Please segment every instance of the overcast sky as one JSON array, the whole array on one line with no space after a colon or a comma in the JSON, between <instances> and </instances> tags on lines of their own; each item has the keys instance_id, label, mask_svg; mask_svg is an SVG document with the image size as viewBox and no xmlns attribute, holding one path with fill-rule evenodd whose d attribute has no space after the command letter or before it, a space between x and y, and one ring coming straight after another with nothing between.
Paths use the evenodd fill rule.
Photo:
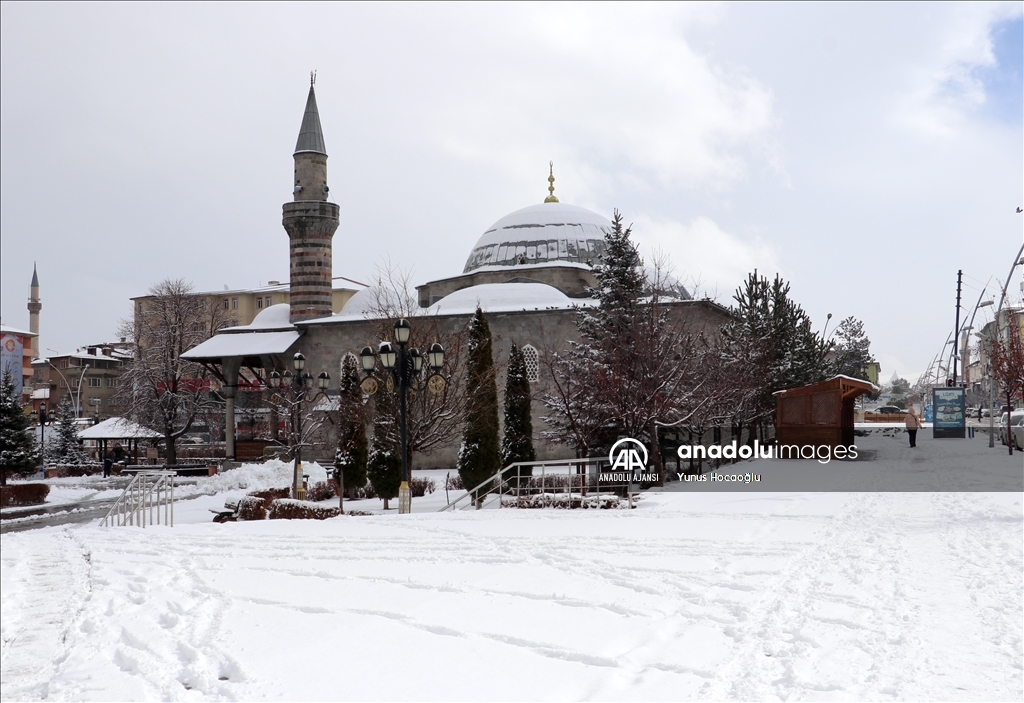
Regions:
<instances>
[{"instance_id":1,"label":"overcast sky","mask_svg":"<svg viewBox=\"0 0 1024 703\"><path fill-rule=\"evenodd\" d=\"M287 237L281 225L281 204L291 199L292 157L312 68L328 154L332 196L342 207L342 223L334 239L334 274L369 282L382 260L412 271L416 283L459 274L478 236L502 215L544 199L548 160L554 161L558 198L608 215L621 209L646 257L658 248L670 256L677 274L726 305L749 270L783 274L818 329L852 314L863 321L887 380L894 370L915 380L943 344L954 324L956 272L963 268L968 315L990 276L1002 284L1024 233L1024 144L1021 3L640 5L352 4L2 4L0 94L2 322L27 329L26 302L33 261L39 263L42 347L62 351L111 339L134 297L165 277L184 277L201 290L250 287L288 278ZM1020 266L1009 289L1020 298Z\"/></svg>"}]
</instances>

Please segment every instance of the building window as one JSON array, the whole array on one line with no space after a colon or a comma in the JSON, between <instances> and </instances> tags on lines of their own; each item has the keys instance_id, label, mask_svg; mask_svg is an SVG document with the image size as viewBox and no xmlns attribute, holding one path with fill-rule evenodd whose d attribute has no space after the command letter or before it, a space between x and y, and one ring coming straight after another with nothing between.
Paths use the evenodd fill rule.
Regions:
<instances>
[{"instance_id":1,"label":"building window","mask_svg":"<svg viewBox=\"0 0 1024 703\"><path fill-rule=\"evenodd\" d=\"M207 300L204 298L200 300L200 309L204 311L206 310L207 306Z\"/></svg>"},{"instance_id":2,"label":"building window","mask_svg":"<svg viewBox=\"0 0 1024 703\"><path fill-rule=\"evenodd\" d=\"M270 307L272 303L272 297L267 295L265 303L267 307Z\"/></svg>"},{"instance_id":3,"label":"building window","mask_svg":"<svg viewBox=\"0 0 1024 703\"><path fill-rule=\"evenodd\" d=\"M527 379L532 383L539 381L539 354L536 348L528 344L522 348L522 353L524 357Z\"/></svg>"},{"instance_id":4,"label":"building window","mask_svg":"<svg viewBox=\"0 0 1024 703\"><path fill-rule=\"evenodd\" d=\"M102 383L102 379L100 378L92 377L88 379L88 383L89 387L101 387Z\"/></svg>"},{"instance_id":5,"label":"building window","mask_svg":"<svg viewBox=\"0 0 1024 703\"><path fill-rule=\"evenodd\" d=\"M259 296L256 300L257 309L262 309L263 307L263 299Z\"/></svg>"},{"instance_id":6,"label":"building window","mask_svg":"<svg viewBox=\"0 0 1024 703\"><path fill-rule=\"evenodd\" d=\"M61 359L58 363L58 367L64 369L68 368L69 366L69 359Z\"/></svg>"},{"instance_id":7,"label":"building window","mask_svg":"<svg viewBox=\"0 0 1024 703\"><path fill-rule=\"evenodd\" d=\"M231 301L231 307L234 311L238 309L238 298L232 298Z\"/></svg>"},{"instance_id":8,"label":"building window","mask_svg":"<svg viewBox=\"0 0 1024 703\"><path fill-rule=\"evenodd\" d=\"M117 379L113 377L109 377L106 379L106 383L107 387L116 387L117 385Z\"/></svg>"},{"instance_id":9,"label":"building window","mask_svg":"<svg viewBox=\"0 0 1024 703\"><path fill-rule=\"evenodd\" d=\"M224 310L228 310L229 308L229 300L224 298L223 303Z\"/></svg>"},{"instance_id":10,"label":"building window","mask_svg":"<svg viewBox=\"0 0 1024 703\"><path fill-rule=\"evenodd\" d=\"M67 382L66 380L62 378L59 382L59 387L62 388L67 388Z\"/></svg>"}]
</instances>

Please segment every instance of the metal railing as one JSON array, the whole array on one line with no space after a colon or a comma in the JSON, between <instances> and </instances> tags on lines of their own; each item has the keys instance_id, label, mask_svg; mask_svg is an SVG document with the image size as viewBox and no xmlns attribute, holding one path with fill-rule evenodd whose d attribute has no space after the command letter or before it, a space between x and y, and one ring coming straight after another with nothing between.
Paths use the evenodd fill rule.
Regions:
<instances>
[{"instance_id":1,"label":"metal railing","mask_svg":"<svg viewBox=\"0 0 1024 703\"><path fill-rule=\"evenodd\" d=\"M577 507L583 507L584 503L592 504L596 507L613 496L626 498L630 508L634 508L632 483L627 481L615 482L599 481L602 467L609 463L603 459L574 459L553 461L521 462L510 464L439 511L511 507ZM533 468L541 468L539 477L533 473ZM524 472L529 467L530 473Z\"/></svg>"},{"instance_id":2,"label":"metal railing","mask_svg":"<svg viewBox=\"0 0 1024 703\"><path fill-rule=\"evenodd\" d=\"M163 470L149 470L136 473L129 484L111 507L103 521L103 526L124 526L129 525L145 527L148 525L161 524L174 527L174 487L176 472Z\"/></svg>"}]
</instances>

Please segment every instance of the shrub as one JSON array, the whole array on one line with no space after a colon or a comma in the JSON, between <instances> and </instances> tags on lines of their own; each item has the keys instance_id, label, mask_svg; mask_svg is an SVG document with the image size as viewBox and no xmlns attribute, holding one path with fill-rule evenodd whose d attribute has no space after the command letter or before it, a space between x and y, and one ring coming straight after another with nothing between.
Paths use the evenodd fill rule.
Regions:
<instances>
[{"instance_id":1,"label":"shrub","mask_svg":"<svg viewBox=\"0 0 1024 703\"><path fill-rule=\"evenodd\" d=\"M424 478L412 478L410 481L410 489L413 497L423 497L424 495L433 493L436 489L436 483L432 479Z\"/></svg>"},{"instance_id":2,"label":"shrub","mask_svg":"<svg viewBox=\"0 0 1024 703\"><path fill-rule=\"evenodd\" d=\"M338 495L336 483L332 478L325 482L316 482L307 488L306 496L306 500L312 502L318 502L332 498Z\"/></svg>"},{"instance_id":3,"label":"shrub","mask_svg":"<svg viewBox=\"0 0 1024 703\"><path fill-rule=\"evenodd\" d=\"M269 519L313 519L322 520L335 517L341 514L339 508L320 506L309 502L290 499L278 499L273 501L270 507Z\"/></svg>"},{"instance_id":4,"label":"shrub","mask_svg":"<svg viewBox=\"0 0 1024 703\"><path fill-rule=\"evenodd\" d=\"M264 498L252 495L247 495L240 500L237 507L237 517L241 520L264 520L267 516L266 502Z\"/></svg>"},{"instance_id":5,"label":"shrub","mask_svg":"<svg viewBox=\"0 0 1024 703\"><path fill-rule=\"evenodd\" d=\"M26 506L43 504L51 488L46 484L31 483L29 484L14 484L0 487L0 506L6 507L11 506Z\"/></svg>"},{"instance_id":6,"label":"shrub","mask_svg":"<svg viewBox=\"0 0 1024 703\"><path fill-rule=\"evenodd\" d=\"M579 494L562 494L545 494L520 496L519 498L507 496L502 497L502 507L508 507L529 509L546 508L579 509L621 509L629 507L629 503L616 495L603 493L584 497ZM638 499L634 496L634 502Z\"/></svg>"},{"instance_id":7,"label":"shrub","mask_svg":"<svg viewBox=\"0 0 1024 703\"><path fill-rule=\"evenodd\" d=\"M61 478L89 476L102 473L102 464L96 464L88 463L86 464L75 465L65 464L49 465L47 468L51 469L56 468L56 476ZM114 468L121 470L115 463Z\"/></svg>"},{"instance_id":8,"label":"shrub","mask_svg":"<svg viewBox=\"0 0 1024 703\"><path fill-rule=\"evenodd\" d=\"M458 475L452 476L449 475L446 480L446 490L465 490L463 482L461 476Z\"/></svg>"}]
</instances>

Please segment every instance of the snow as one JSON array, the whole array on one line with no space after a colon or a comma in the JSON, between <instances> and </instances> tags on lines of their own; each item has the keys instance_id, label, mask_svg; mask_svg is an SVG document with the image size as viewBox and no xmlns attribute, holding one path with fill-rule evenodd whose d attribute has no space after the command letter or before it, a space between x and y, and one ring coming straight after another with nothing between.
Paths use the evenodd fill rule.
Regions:
<instances>
[{"instance_id":1,"label":"snow","mask_svg":"<svg viewBox=\"0 0 1024 703\"><path fill-rule=\"evenodd\" d=\"M163 435L124 418L113 417L91 426L78 433L79 438L85 440L142 438L159 438Z\"/></svg>"},{"instance_id":2,"label":"snow","mask_svg":"<svg viewBox=\"0 0 1024 703\"><path fill-rule=\"evenodd\" d=\"M479 305L486 313L528 310L571 309L576 305L593 303L589 300L572 299L552 286L541 283L501 283L475 285L453 292L430 307L427 314L441 315L450 314L472 314Z\"/></svg>"},{"instance_id":3,"label":"snow","mask_svg":"<svg viewBox=\"0 0 1024 703\"><path fill-rule=\"evenodd\" d=\"M3 642L0 680L5 700L256 700L394 700L624 699L797 700L1021 700L1024 651L1024 517L1021 492L647 492L636 510L486 510L451 513L419 512L445 503L442 472L432 472L440 490L414 502L413 515L344 516L324 521L264 521L212 524L208 510L229 495L288 482L290 465L268 461L197 481L195 491L215 492L176 504L176 528L103 528L90 524L4 534L0 551L0 628ZM968 471L980 465L1024 467L1000 446L990 450L982 434L974 440L930 440L925 432L919 443L927 461ZM876 452L873 469L884 474L914 465L904 437L879 433L857 441ZM765 460L736 465L767 472Z\"/></svg>"},{"instance_id":4,"label":"snow","mask_svg":"<svg viewBox=\"0 0 1024 703\"><path fill-rule=\"evenodd\" d=\"M265 308L258 314L249 325L235 327L230 329L233 331L246 329L251 330L272 330L293 329L290 319L290 305L286 303L282 303Z\"/></svg>"},{"instance_id":5,"label":"snow","mask_svg":"<svg viewBox=\"0 0 1024 703\"><path fill-rule=\"evenodd\" d=\"M474 246L473 250L490 245L523 240L546 240L567 238L574 240L604 240L606 231L611 230L611 223L607 218L584 208L559 202L560 203L543 203L522 208L504 216L487 229Z\"/></svg>"},{"instance_id":6,"label":"snow","mask_svg":"<svg viewBox=\"0 0 1024 703\"><path fill-rule=\"evenodd\" d=\"M268 332L222 332L180 355L183 358L195 360L200 359L220 359L226 357L237 357L281 354L285 352L298 340L300 333L296 331L272 331Z\"/></svg>"}]
</instances>

